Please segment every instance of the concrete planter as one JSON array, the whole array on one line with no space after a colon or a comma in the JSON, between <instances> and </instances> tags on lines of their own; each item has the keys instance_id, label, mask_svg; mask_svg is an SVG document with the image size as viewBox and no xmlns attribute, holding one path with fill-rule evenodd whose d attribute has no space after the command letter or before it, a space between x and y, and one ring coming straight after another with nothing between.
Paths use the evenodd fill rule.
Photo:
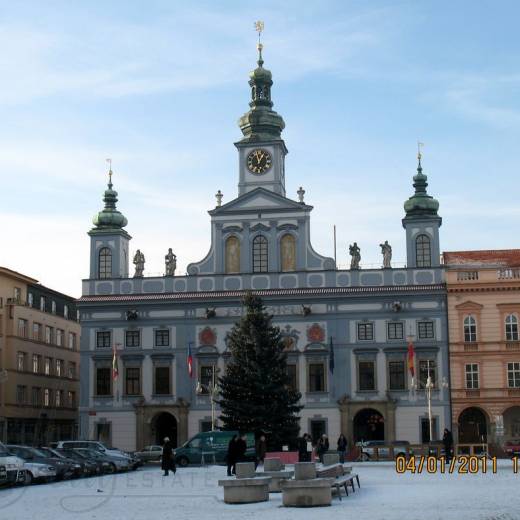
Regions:
<instances>
[{"instance_id":1,"label":"concrete planter","mask_svg":"<svg viewBox=\"0 0 520 520\"><path fill-rule=\"evenodd\" d=\"M228 504L234 504L255 503L269 500L269 484L272 478L268 477L257 477L253 478L247 478L237 479L221 480L217 483L224 488L224 502Z\"/></svg>"},{"instance_id":2,"label":"concrete planter","mask_svg":"<svg viewBox=\"0 0 520 520\"><path fill-rule=\"evenodd\" d=\"M281 486L281 482L287 480L291 479L294 473L293 471L265 471L256 473L257 476L262 477L270 477L271 479L269 486L269 492L271 493L282 492Z\"/></svg>"},{"instance_id":3,"label":"concrete planter","mask_svg":"<svg viewBox=\"0 0 520 520\"><path fill-rule=\"evenodd\" d=\"M307 507L330 506L332 500L331 485L334 479L328 478L319 479L299 480L287 480L280 483L283 494L283 505L286 507Z\"/></svg>"}]
</instances>

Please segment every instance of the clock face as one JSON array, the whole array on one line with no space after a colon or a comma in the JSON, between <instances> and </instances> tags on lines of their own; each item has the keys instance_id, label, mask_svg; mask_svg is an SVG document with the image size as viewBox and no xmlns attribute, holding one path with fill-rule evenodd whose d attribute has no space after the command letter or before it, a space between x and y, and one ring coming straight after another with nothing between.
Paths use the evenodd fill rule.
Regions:
<instances>
[{"instance_id":1,"label":"clock face","mask_svg":"<svg viewBox=\"0 0 520 520\"><path fill-rule=\"evenodd\" d=\"M272 162L271 156L268 151L261 149L254 149L247 157L247 166L249 171L254 174L260 175L266 172L271 168Z\"/></svg>"}]
</instances>

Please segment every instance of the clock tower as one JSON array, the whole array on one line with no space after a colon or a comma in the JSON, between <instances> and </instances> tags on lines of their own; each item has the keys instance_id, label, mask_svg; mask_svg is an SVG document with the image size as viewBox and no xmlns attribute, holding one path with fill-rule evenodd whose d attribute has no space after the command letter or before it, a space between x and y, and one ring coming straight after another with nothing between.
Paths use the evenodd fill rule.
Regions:
<instances>
[{"instance_id":1,"label":"clock tower","mask_svg":"<svg viewBox=\"0 0 520 520\"><path fill-rule=\"evenodd\" d=\"M273 84L271 72L263 67L262 44L258 42L258 67L250 73L251 100L249 104L250 108L238 121L239 126L244 136L239 142L235 143L239 153L239 196L259 187L262 187L285 197L285 157L288 151L282 138L281 133L285 126L283 118L272 109L271 89Z\"/></svg>"}]
</instances>

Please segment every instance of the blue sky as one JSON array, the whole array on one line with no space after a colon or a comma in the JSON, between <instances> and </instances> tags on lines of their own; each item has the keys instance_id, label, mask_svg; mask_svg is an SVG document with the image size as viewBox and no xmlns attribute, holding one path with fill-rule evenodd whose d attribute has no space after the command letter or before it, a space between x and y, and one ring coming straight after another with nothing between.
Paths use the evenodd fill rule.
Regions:
<instances>
[{"instance_id":1,"label":"blue sky","mask_svg":"<svg viewBox=\"0 0 520 520\"><path fill-rule=\"evenodd\" d=\"M112 157L120 210L128 217L132 249L140 248L147 256L147 273L160 273L168 246L178 255L179 274L189 262L203 258L209 247L209 211L214 205L214 194L221 189L226 203L237 195L237 153L232 143L241 137L236 121L249 108L248 74L256 62L254 20L265 20L264 49L265 66L273 72L275 108L286 120L284 137L289 150L286 171L288 196L295 198L300 184L306 189L306 202L313 205L311 238L317 251L332 255L332 225L337 224L339 264L348 265L347 245L356 240L361 247L363 264L381 264L378 244L387 238L393 246L395 262L405 261L402 202L412 193L417 139L425 143L423 165L430 181L429 191L440 200L442 250L518 248L518 145L520 138L520 77L518 27L520 4L516 1L345 1L181 2L161 0L133 1L44 1L0 2L0 217L2 224L0 264L36 277L44 284L79 297L81 279L88 275L88 236L92 215L99 210L106 181L105 157Z\"/></svg>"}]
</instances>

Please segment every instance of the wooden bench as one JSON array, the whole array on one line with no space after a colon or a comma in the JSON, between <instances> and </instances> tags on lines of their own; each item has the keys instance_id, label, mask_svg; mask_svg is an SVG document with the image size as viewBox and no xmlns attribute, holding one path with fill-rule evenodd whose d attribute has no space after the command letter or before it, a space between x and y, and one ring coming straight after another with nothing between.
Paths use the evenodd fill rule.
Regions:
<instances>
[{"instance_id":1,"label":"wooden bench","mask_svg":"<svg viewBox=\"0 0 520 520\"><path fill-rule=\"evenodd\" d=\"M318 468L316 473L318 478L334 478L331 487L336 489L339 497L341 501L341 488L344 487L347 497L348 495L348 486L350 485L354 493L355 489L354 481L356 481L359 489L360 487L359 476L354 473L347 473L343 465L341 463L323 467L319 469Z\"/></svg>"}]
</instances>

